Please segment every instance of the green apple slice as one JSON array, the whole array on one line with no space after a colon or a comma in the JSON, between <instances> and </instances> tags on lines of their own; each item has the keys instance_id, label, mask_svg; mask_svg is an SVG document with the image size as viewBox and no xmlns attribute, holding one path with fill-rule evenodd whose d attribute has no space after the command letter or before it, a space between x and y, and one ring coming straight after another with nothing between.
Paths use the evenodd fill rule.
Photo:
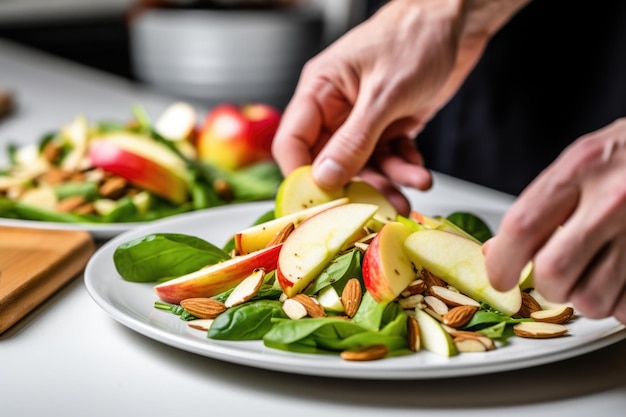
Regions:
<instances>
[{"instance_id":1,"label":"green apple slice","mask_svg":"<svg viewBox=\"0 0 626 417\"><path fill-rule=\"evenodd\" d=\"M506 292L497 291L489 282L481 245L473 240L451 232L433 229L424 229L413 233L405 240L404 245L408 256L417 267L423 267L455 287L461 292L477 300L485 302L495 309L507 315L515 315L521 307L521 292L518 285Z\"/></svg>"},{"instance_id":2,"label":"green apple slice","mask_svg":"<svg viewBox=\"0 0 626 417\"><path fill-rule=\"evenodd\" d=\"M319 291L317 299L321 306L327 311L337 313L344 313L344 307L339 294L335 288L330 284Z\"/></svg>"},{"instance_id":3,"label":"green apple slice","mask_svg":"<svg viewBox=\"0 0 626 417\"><path fill-rule=\"evenodd\" d=\"M288 237L284 242L279 256L276 274L277 278L284 293L290 297L302 291L312 280L316 278L341 249L361 235L364 226L370 221L377 209L376 205L357 203L350 203L325 210L301 223Z\"/></svg>"},{"instance_id":4,"label":"green apple slice","mask_svg":"<svg viewBox=\"0 0 626 417\"><path fill-rule=\"evenodd\" d=\"M458 351L454 342L451 336L435 318L431 316L426 312L418 308L415 311L415 315L420 331L420 340L422 348L435 354L445 357L449 357L457 355Z\"/></svg>"},{"instance_id":5,"label":"green apple slice","mask_svg":"<svg viewBox=\"0 0 626 417\"><path fill-rule=\"evenodd\" d=\"M312 166L308 165L304 165L297 168L293 171L283 180L279 186L275 200L275 213L277 217L280 217L340 198L344 197L344 193L343 189L337 190L325 190L315 183L312 176Z\"/></svg>"},{"instance_id":6,"label":"green apple slice","mask_svg":"<svg viewBox=\"0 0 626 417\"><path fill-rule=\"evenodd\" d=\"M374 204L378 206L378 210L374 216L374 219L384 224L395 221L397 217L397 211L385 195L383 194L372 185L360 179L354 179L345 186L345 196L353 203L363 203Z\"/></svg>"}]
</instances>

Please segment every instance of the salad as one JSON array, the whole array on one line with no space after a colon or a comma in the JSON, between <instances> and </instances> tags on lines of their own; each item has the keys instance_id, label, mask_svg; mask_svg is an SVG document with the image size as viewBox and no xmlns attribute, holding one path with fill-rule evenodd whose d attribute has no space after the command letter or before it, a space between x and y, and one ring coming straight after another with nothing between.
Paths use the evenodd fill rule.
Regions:
<instances>
[{"instance_id":1,"label":"salad","mask_svg":"<svg viewBox=\"0 0 626 417\"><path fill-rule=\"evenodd\" d=\"M488 283L480 244L492 236L489 226L473 213L457 212L445 216L429 216L415 211L408 217L399 216L384 196L365 182L355 178L338 197L316 187L306 166L294 171L279 186L274 210L261 214L255 224L233 233L232 239L219 246L194 236L171 233L155 233L120 244L113 254L115 267L122 278L131 282L151 283L158 298L153 305L165 314L174 314L213 340L260 340L269 348L309 354L336 354L349 361L364 361L428 351L447 357L474 352L487 352L504 346L510 337L543 338L558 337L568 333L567 323L576 316L571 306L549 304L532 287L532 264L522 273L519 286L507 292L497 292Z\"/></svg>"},{"instance_id":2,"label":"salad","mask_svg":"<svg viewBox=\"0 0 626 417\"><path fill-rule=\"evenodd\" d=\"M214 107L202 122L198 124L196 111L189 104L173 103L154 123L141 107L135 107L130 122L90 122L82 115L53 132L45 135L35 144L20 146L8 145L9 166L0 170L0 217L15 219L70 223L116 223L149 221L180 213L228 204L273 198L283 176L271 158L269 147L280 117L279 111L263 104L252 104L242 108L227 104ZM235 129L219 130L226 118ZM243 112L245 108L254 109L252 116ZM264 129L254 129L259 123Z\"/></svg>"}]
</instances>

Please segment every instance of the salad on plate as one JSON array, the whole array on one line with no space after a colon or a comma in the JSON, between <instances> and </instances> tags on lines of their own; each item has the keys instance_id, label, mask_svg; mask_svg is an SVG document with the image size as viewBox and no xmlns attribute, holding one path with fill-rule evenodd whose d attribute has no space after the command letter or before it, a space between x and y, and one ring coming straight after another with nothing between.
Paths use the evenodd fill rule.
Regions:
<instances>
[{"instance_id":1,"label":"salad on plate","mask_svg":"<svg viewBox=\"0 0 626 417\"><path fill-rule=\"evenodd\" d=\"M571 305L550 304L533 289L532 263L521 273L519 286L507 292L498 292L489 285L480 245L492 235L489 227L481 218L469 212L456 212L446 216L427 216L414 210L409 217L400 216L383 194L356 177L342 190L331 193L319 188L312 180L310 165L296 170L281 182L276 195L274 208L266 213L260 213L257 222L242 230L234 231L231 240L219 245L191 235L172 233L152 233L118 244L113 253L114 268L125 281L152 284L155 296L154 308L163 314L175 314L209 339L234 341L259 340L268 348L308 354L335 354L348 361L366 361L427 351L445 357L504 348L511 337L539 339L560 337L568 333L567 324L577 317Z\"/></svg>"},{"instance_id":2,"label":"salad on plate","mask_svg":"<svg viewBox=\"0 0 626 417\"><path fill-rule=\"evenodd\" d=\"M253 103L241 106L225 103L214 106L200 122L196 109L187 103L177 102L169 106L154 122L140 106L133 108L133 117L127 122L102 121L94 124L81 114L54 132L44 135L37 143L17 146L13 144L8 146L9 166L0 169L0 218L66 224L125 224L150 221L175 214L230 204L273 198L283 176L269 154L271 142L281 116L279 110L263 103Z\"/></svg>"}]
</instances>

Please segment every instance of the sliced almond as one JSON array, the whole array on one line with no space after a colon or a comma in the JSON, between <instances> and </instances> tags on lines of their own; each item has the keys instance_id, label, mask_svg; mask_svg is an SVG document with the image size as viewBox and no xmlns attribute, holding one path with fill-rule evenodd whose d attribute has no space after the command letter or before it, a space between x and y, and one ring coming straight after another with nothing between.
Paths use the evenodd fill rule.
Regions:
<instances>
[{"instance_id":1,"label":"sliced almond","mask_svg":"<svg viewBox=\"0 0 626 417\"><path fill-rule=\"evenodd\" d=\"M344 288L341 295L341 299L344 309L344 313L349 317L353 317L356 313L360 305L362 297L362 288L359 279L355 278L349 279Z\"/></svg>"},{"instance_id":2,"label":"sliced almond","mask_svg":"<svg viewBox=\"0 0 626 417\"><path fill-rule=\"evenodd\" d=\"M451 309L446 313L442 317L442 323L453 328L457 328L465 326L472 318L474 316L475 312L479 310L479 307L471 305L461 305Z\"/></svg>"},{"instance_id":3,"label":"sliced almond","mask_svg":"<svg viewBox=\"0 0 626 417\"><path fill-rule=\"evenodd\" d=\"M348 361L367 361L380 359L384 357L389 353L388 349L385 345L381 344L377 344L375 345L368 346L361 349L347 350L342 351L340 355L341 358Z\"/></svg>"},{"instance_id":4,"label":"sliced almond","mask_svg":"<svg viewBox=\"0 0 626 417\"><path fill-rule=\"evenodd\" d=\"M402 296L407 297L411 296L412 295L421 294L425 292L427 288L426 284L425 283L422 279L417 279L413 281L412 281L401 294Z\"/></svg>"},{"instance_id":5,"label":"sliced almond","mask_svg":"<svg viewBox=\"0 0 626 417\"><path fill-rule=\"evenodd\" d=\"M416 352L420 351L421 347L421 335L419 325L416 318L413 316L409 316L407 322L407 338L408 346L411 351Z\"/></svg>"},{"instance_id":6,"label":"sliced almond","mask_svg":"<svg viewBox=\"0 0 626 417\"><path fill-rule=\"evenodd\" d=\"M199 319L213 319L226 310L225 304L215 299L199 297L197 298L191 298L185 299L180 302L180 305L193 315Z\"/></svg>"},{"instance_id":7,"label":"sliced almond","mask_svg":"<svg viewBox=\"0 0 626 417\"><path fill-rule=\"evenodd\" d=\"M487 351L486 346L477 339L459 337L454 339L454 341L458 351L466 353L473 352L483 352Z\"/></svg>"},{"instance_id":8,"label":"sliced almond","mask_svg":"<svg viewBox=\"0 0 626 417\"><path fill-rule=\"evenodd\" d=\"M308 316L316 318L320 317L324 317L326 314L324 309L316 299L306 294L300 293L291 298L294 299L301 303L305 307Z\"/></svg>"},{"instance_id":9,"label":"sliced almond","mask_svg":"<svg viewBox=\"0 0 626 417\"><path fill-rule=\"evenodd\" d=\"M522 299L522 303L520 309L517 314L521 317L525 318L529 318L534 312L542 310L542 308L538 302L537 302L533 296L526 292L521 292Z\"/></svg>"},{"instance_id":10,"label":"sliced almond","mask_svg":"<svg viewBox=\"0 0 626 417\"><path fill-rule=\"evenodd\" d=\"M303 318L307 316L307 311L303 304L297 300L292 298L287 298L283 303L283 310L288 317L293 320L298 320Z\"/></svg>"},{"instance_id":11,"label":"sliced almond","mask_svg":"<svg viewBox=\"0 0 626 417\"><path fill-rule=\"evenodd\" d=\"M427 307L432 310L440 316L445 315L449 310L448 306L440 299L436 297L431 295L426 295L423 300Z\"/></svg>"},{"instance_id":12,"label":"sliced almond","mask_svg":"<svg viewBox=\"0 0 626 417\"><path fill-rule=\"evenodd\" d=\"M273 236L271 240L267 243L266 247L270 247L284 242L288 236L292 233L295 228L295 226L293 222L291 222L288 224L282 229Z\"/></svg>"},{"instance_id":13,"label":"sliced almond","mask_svg":"<svg viewBox=\"0 0 626 417\"><path fill-rule=\"evenodd\" d=\"M429 288L429 293L443 301L446 305L451 306L457 306L468 305L473 306L480 307L480 303L472 298L463 294L459 292L446 287L434 285Z\"/></svg>"},{"instance_id":14,"label":"sliced almond","mask_svg":"<svg viewBox=\"0 0 626 417\"><path fill-rule=\"evenodd\" d=\"M534 321L541 322L561 324L566 323L572 319L574 315L574 309L569 306L562 306L551 309L535 311L529 315Z\"/></svg>"},{"instance_id":15,"label":"sliced almond","mask_svg":"<svg viewBox=\"0 0 626 417\"><path fill-rule=\"evenodd\" d=\"M568 332L567 327L561 324L540 322L521 322L512 327L517 336L527 338L533 338L537 339L542 338L550 338L562 336Z\"/></svg>"},{"instance_id":16,"label":"sliced almond","mask_svg":"<svg viewBox=\"0 0 626 417\"><path fill-rule=\"evenodd\" d=\"M224 303L227 308L241 304L249 300L257 294L264 281L265 273L263 269L259 268L254 270L251 274L238 284L228 296Z\"/></svg>"},{"instance_id":17,"label":"sliced almond","mask_svg":"<svg viewBox=\"0 0 626 417\"><path fill-rule=\"evenodd\" d=\"M495 342L490 338L477 332L471 331L462 330L458 330L448 327L444 325L446 329L451 335L454 338L476 339L482 343L488 350L492 350L496 349Z\"/></svg>"},{"instance_id":18,"label":"sliced almond","mask_svg":"<svg viewBox=\"0 0 626 417\"><path fill-rule=\"evenodd\" d=\"M187 322L188 327L195 329L204 331L208 331L210 327L214 321L213 319L194 319L196 320L191 320Z\"/></svg>"},{"instance_id":19,"label":"sliced almond","mask_svg":"<svg viewBox=\"0 0 626 417\"><path fill-rule=\"evenodd\" d=\"M56 205L56 210L62 213L69 213L73 211L85 203L86 201L84 197L79 195L74 195L76 196L71 196L59 201Z\"/></svg>"},{"instance_id":20,"label":"sliced almond","mask_svg":"<svg viewBox=\"0 0 626 417\"><path fill-rule=\"evenodd\" d=\"M400 307L406 310L409 309L414 309L420 305L423 301L424 297L422 294L417 294L404 298L402 298L398 299L398 303Z\"/></svg>"},{"instance_id":21,"label":"sliced almond","mask_svg":"<svg viewBox=\"0 0 626 417\"><path fill-rule=\"evenodd\" d=\"M421 271L419 278L423 280L425 283L427 287L438 286L444 287L447 285L445 281L431 273L431 272L423 268Z\"/></svg>"}]
</instances>

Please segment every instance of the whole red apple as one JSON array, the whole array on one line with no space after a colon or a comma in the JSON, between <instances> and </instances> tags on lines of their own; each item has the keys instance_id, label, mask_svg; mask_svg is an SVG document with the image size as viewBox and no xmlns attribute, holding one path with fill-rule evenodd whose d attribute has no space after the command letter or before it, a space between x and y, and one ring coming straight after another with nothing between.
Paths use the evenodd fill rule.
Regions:
<instances>
[{"instance_id":1,"label":"whole red apple","mask_svg":"<svg viewBox=\"0 0 626 417\"><path fill-rule=\"evenodd\" d=\"M213 108L207 115L199 130L197 141L198 156L202 160L228 170L236 170L256 162L271 158L271 144L281 118L281 111L267 104L259 103L252 103L239 106L225 102Z\"/></svg>"}]
</instances>

